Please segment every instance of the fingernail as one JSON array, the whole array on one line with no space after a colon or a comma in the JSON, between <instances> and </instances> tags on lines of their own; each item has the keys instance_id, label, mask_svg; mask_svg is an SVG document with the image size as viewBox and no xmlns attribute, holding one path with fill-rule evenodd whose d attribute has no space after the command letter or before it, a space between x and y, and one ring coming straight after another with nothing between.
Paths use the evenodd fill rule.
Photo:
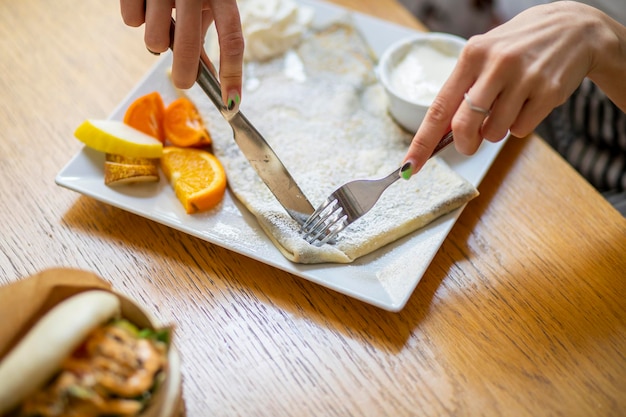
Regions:
<instances>
[{"instance_id":1,"label":"fingernail","mask_svg":"<svg viewBox=\"0 0 626 417\"><path fill-rule=\"evenodd\" d=\"M146 48L148 51L149 52L154 55L157 56L161 55L160 54L159 52L155 52L146 47Z\"/></svg>"},{"instance_id":2,"label":"fingernail","mask_svg":"<svg viewBox=\"0 0 626 417\"><path fill-rule=\"evenodd\" d=\"M404 164L401 169L400 172L401 177L405 180L409 180L411 178L412 174L412 163L409 161Z\"/></svg>"},{"instance_id":3,"label":"fingernail","mask_svg":"<svg viewBox=\"0 0 626 417\"><path fill-rule=\"evenodd\" d=\"M241 99L239 93L235 90L229 92L227 102L227 107L229 111L233 111L238 109Z\"/></svg>"}]
</instances>

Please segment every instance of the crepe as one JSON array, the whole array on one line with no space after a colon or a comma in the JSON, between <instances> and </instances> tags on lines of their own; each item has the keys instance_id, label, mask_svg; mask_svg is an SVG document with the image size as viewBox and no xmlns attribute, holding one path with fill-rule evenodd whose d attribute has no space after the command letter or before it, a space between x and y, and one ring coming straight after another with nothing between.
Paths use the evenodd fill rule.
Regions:
<instances>
[{"instance_id":1,"label":"crepe","mask_svg":"<svg viewBox=\"0 0 626 417\"><path fill-rule=\"evenodd\" d=\"M247 62L245 66L242 111L264 136L314 206L321 204L330 193L345 182L362 178L379 178L398 168L413 136L400 128L388 114L386 97L375 76L375 62L366 44L352 24L344 22L336 22L324 28L308 32L299 46L270 61L264 62ZM199 88L195 87L187 91L205 119L213 138L214 152L226 168L230 190L255 216L274 244L289 260L299 263L348 263L422 227L438 217L459 207L478 194L474 186L454 172L440 159L432 158L420 172L408 181L398 181L388 188L371 211L342 231L335 243L317 247L302 240L298 225L281 206L250 165L232 138L232 131Z\"/></svg>"}]
</instances>

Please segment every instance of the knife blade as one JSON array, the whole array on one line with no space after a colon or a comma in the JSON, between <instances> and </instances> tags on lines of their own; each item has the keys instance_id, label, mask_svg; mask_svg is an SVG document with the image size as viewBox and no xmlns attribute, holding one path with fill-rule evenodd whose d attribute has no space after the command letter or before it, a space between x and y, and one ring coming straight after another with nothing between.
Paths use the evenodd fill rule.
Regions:
<instances>
[{"instance_id":1,"label":"knife blade","mask_svg":"<svg viewBox=\"0 0 626 417\"><path fill-rule=\"evenodd\" d=\"M220 84L213 71L213 67L206 54L202 54L199 66L198 76L196 81L232 128L234 139L240 149L262 180L291 217L302 225L313 212L314 208L275 152L249 120L239 111L230 111L222 101ZM173 49L173 41L175 22L172 18L170 33L170 49Z\"/></svg>"}]
</instances>

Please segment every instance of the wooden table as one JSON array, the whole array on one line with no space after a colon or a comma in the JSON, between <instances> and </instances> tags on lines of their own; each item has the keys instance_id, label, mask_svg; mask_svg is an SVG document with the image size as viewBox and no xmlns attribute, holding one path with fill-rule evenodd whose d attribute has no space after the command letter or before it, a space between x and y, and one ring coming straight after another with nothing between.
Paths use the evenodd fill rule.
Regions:
<instances>
[{"instance_id":1,"label":"wooden table","mask_svg":"<svg viewBox=\"0 0 626 417\"><path fill-rule=\"evenodd\" d=\"M184 393L189 416L345 416L484 415L617 416L626 413L626 221L537 136L509 140L479 188L482 195L468 205L405 308L399 313L386 312L195 238L56 186L53 177L82 146L71 134L84 118L105 118L157 60L144 50L142 29L125 28L119 16L118 3L94 0L0 1L0 283L7 283L56 265L88 269L111 281L115 289L142 303L164 322L175 323L184 365ZM422 27L393 0L344 0L339 3L416 28Z\"/></svg>"}]
</instances>

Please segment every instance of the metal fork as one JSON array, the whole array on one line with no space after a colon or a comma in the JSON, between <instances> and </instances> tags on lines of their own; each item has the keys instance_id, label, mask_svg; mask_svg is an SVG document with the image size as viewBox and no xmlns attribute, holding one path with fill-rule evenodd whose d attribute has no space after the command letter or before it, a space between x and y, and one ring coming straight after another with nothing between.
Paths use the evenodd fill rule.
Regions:
<instances>
[{"instance_id":1,"label":"metal fork","mask_svg":"<svg viewBox=\"0 0 626 417\"><path fill-rule=\"evenodd\" d=\"M301 227L302 236L308 243L320 246L326 243L332 243L339 232L369 211L375 204L384 191L401 177L401 173L406 167L406 163L403 167L396 169L388 175L382 178L374 180L357 180L346 183L334 191L314 212ZM450 130L440 141L432 153L431 157L454 141L453 135Z\"/></svg>"}]
</instances>

